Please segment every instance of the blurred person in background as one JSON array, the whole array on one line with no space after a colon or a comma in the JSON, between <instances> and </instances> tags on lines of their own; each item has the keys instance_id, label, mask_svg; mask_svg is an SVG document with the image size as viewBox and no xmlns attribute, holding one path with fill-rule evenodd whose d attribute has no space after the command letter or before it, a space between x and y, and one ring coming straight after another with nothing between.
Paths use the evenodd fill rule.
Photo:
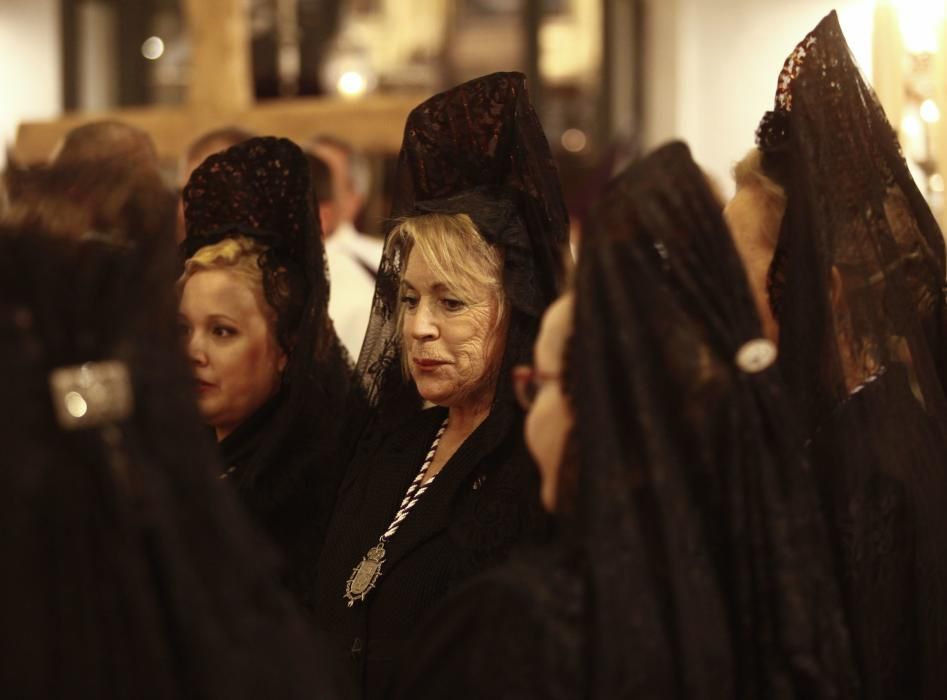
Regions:
<instances>
[{"instance_id":1,"label":"blurred person in background","mask_svg":"<svg viewBox=\"0 0 947 700\"><path fill-rule=\"evenodd\" d=\"M328 135L317 135L308 143L308 150L327 165L331 174L331 195L334 201L331 223L324 223L326 255L332 287L329 311L341 339L353 358L358 358L370 315L375 282L383 247L381 239L361 233L355 227L370 190L370 170L365 157L344 141Z\"/></svg>"},{"instance_id":2,"label":"blurred person in background","mask_svg":"<svg viewBox=\"0 0 947 700\"><path fill-rule=\"evenodd\" d=\"M232 494L218 480L218 458L213 442L201 426L191 391L193 380L178 342L175 295L170 279L177 265L173 248L174 198L165 191L140 199L163 204L130 210L108 237L48 232L35 220L0 226L0 368L4 388L0 416L4 455L0 479L0 555L9 565L0 583L0 697L92 698L290 698L335 697L318 648L277 579L276 556L259 538Z\"/></svg>"},{"instance_id":3,"label":"blurred person in background","mask_svg":"<svg viewBox=\"0 0 947 700\"><path fill-rule=\"evenodd\" d=\"M54 165L71 166L90 163L121 165L132 171L147 169L158 171L159 163L157 151L152 139L145 131L119 121L111 120L103 120L84 124L69 131L54 151L51 161Z\"/></svg>"},{"instance_id":4,"label":"blurred person in background","mask_svg":"<svg viewBox=\"0 0 947 700\"><path fill-rule=\"evenodd\" d=\"M151 213L161 211L174 196L163 184L156 168L130 168L120 158L100 161L68 161L22 169L11 163L2 177L9 202L2 218L13 226L40 228L53 235L77 239L95 238L118 244L132 243L145 235L157 236L168 250L174 249L174 240L167 230L160 228L139 230L136 224Z\"/></svg>"}]
</instances>

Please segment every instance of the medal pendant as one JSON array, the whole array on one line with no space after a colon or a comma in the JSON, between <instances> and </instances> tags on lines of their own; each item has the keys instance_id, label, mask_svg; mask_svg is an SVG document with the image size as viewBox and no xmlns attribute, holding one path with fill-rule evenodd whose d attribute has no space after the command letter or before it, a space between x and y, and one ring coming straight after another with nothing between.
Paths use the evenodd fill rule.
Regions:
<instances>
[{"instance_id":1,"label":"medal pendant","mask_svg":"<svg viewBox=\"0 0 947 700\"><path fill-rule=\"evenodd\" d=\"M381 569L385 556L384 544L380 543L371 548L355 568L347 582L344 597L347 601L347 606L352 607L355 602L363 601L371 590L373 590L381 573Z\"/></svg>"}]
</instances>

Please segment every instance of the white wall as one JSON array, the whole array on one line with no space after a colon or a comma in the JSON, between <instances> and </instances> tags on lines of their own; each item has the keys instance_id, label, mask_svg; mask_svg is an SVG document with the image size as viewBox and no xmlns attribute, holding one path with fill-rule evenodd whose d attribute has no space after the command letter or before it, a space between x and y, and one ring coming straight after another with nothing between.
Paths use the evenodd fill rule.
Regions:
<instances>
[{"instance_id":1,"label":"white wall","mask_svg":"<svg viewBox=\"0 0 947 700\"><path fill-rule=\"evenodd\" d=\"M0 169L5 165L6 150L13 142L18 124L23 120L56 118L62 112L62 98L60 0L0 0L0 84L4 94L0 102Z\"/></svg>"},{"instance_id":2,"label":"white wall","mask_svg":"<svg viewBox=\"0 0 947 700\"><path fill-rule=\"evenodd\" d=\"M724 193L731 193L730 168L754 143L754 132L763 113L772 108L778 74L788 53L833 8L837 9L843 30L863 70L870 76L873 0L793 0L787 3L776 0L651 0L648 10L646 58L647 74L644 133L644 144L650 149L671 138L680 138L688 142L696 160L718 180Z\"/></svg>"}]
</instances>

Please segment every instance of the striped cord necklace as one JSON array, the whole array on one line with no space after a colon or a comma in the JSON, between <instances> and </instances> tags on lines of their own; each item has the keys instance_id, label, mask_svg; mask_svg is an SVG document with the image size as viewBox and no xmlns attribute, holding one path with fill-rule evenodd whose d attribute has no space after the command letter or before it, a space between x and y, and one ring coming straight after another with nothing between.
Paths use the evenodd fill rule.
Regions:
<instances>
[{"instance_id":1,"label":"striped cord necklace","mask_svg":"<svg viewBox=\"0 0 947 700\"><path fill-rule=\"evenodd\" d=\"M354 568L346 584L344 596L348 607L352 607L356 602L363 601L374 588L380 575L385 556L385 545L396 532L404 520L433 482L436 476L424 483L424 477L432 462L441 438L449 422L446 417L437 433L416 477L409 486L399 508L389 526L379 538L378 543L372 547Z\"/></svg>"}]
</instances>

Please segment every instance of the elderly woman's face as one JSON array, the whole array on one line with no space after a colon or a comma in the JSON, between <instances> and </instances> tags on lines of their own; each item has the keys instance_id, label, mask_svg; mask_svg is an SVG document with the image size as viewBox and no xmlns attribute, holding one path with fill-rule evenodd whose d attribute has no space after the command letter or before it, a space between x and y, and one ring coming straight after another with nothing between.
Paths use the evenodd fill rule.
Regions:
<instances>
[{"instance_id":1,"label":"elderly woman's face","mask_svg":"<svg viewBox=\"0 0 947 700\"><path fill-rule=\"evenodd\" d=\"M476 298L462 300L447 280L438 279L421 254L413 253L409 255L403 281L401 302L404 306L403 339L411 375L422 398L435 404L449 407L461 405L468 401L490 400L494 392L502 345L502 334L497 322L500 310L495 294L488 288L476 289Z\"/></svg>"},{"instance_id":2,"label":"elderly woman's face","mask_svg":"<svg viewBox=\"0 0 947 700\"><path fill-rule=\"evenodd\" d=\"M564 366L564 350L572 329L573 295L567 294L550 306L543 318L541 329L534 348L534 380L536 392L525 421L525 442L539 469L541 478L541 500L547 511L554 512L558 503L560 475L565 445L573 426L573 415L571 403L564 392L561 379Z\"/></svg>"},{"instance_id":3,"label":"elderly woman's face","mask_svg":"<svg viewBox=\"0 0 947 700\"><path fill-rule=\"evenodd\" d=\"M263 313L262 301L245 280L226 270L213 269L195 272L185 283L179 310L179 320L197 382L198 406L205 421L215 429L218 439L222 439L266 402L277 390L286 359Z\"/></svg>"}]
</instances>

